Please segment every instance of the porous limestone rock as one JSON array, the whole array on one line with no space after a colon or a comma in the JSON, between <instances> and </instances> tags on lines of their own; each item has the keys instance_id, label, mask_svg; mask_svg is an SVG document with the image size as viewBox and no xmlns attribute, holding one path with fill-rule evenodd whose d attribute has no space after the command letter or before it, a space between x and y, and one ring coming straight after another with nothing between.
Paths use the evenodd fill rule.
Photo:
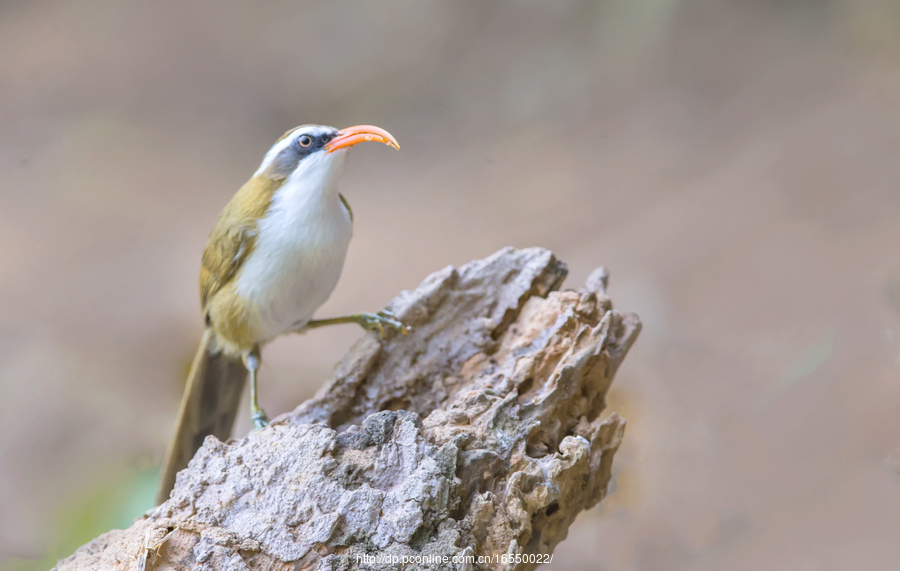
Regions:
<instances>
[{"instance_id":1,"label":"porous limestone rock","mask_svg":"<svg viewBox=\"0 0 900 571\"><path fill-rule=\"evenodd\" d=\"M609 483L613 455L622 440L625 421L614 413L603 416L606 395L615 373L641 328L637 316L616 312L605 292L608 275L602 268L594 272L580 291L557 291L565 276L566 267L547 250L506 248L488 258L433 273L416 290L402 292L389 307L411 330L408 334L368 335L355 344L317 395L259 432L223 444L211 436L178 478L170 499L125 530L106 533L61 562L57 569L115 569L244 570L529 569L537 567L563 538L578 513L603 499Z\"/></svg>"}]
</instances>

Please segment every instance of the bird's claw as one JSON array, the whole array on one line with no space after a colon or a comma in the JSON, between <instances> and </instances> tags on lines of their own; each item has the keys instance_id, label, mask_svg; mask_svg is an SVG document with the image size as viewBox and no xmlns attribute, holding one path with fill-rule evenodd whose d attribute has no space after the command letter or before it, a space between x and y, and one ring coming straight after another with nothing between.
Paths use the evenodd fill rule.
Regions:
<instances>
[{"instance_id":1,"label":"bird's claw","mask_svg":"<svg viewBox=\"0 0 900 571\"><path fill-rule=\"evenodd\" d=\"M366 331L378 331L383 339L386 337L386 330L389 329L397 330L406 335L410 329L409 327L400 322L392 312L388 310L383 310L376 313L360 313L358 322Z\"/></svg>"},{"instance_id":2,"label":"bird's claw","mask_svg":"<svg viewBox=\"0 0 900 571\"><path fill-rule=\"evenodd\" d=\"M251 417L256 431L259 431L269 426L270 421L266 413L262 409L258 409L253 411Z\"/></svg>"}]
</instances>

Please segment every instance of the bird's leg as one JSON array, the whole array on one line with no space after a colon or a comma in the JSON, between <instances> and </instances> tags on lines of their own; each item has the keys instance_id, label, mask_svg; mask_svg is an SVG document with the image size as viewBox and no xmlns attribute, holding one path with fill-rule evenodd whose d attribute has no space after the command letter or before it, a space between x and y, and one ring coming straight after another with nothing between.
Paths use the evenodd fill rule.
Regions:
<instances>
[{"instance_id":1,"label":"bird's leg","mask_svg":"<svg viewBox=\"0 0 900 571\"><path fill-rule=\"evenodd\" d=\"M244 355L244 363L250 374L250 387L251 415L256 431L261 430L269 425L269 420L264 410L259 407L257 395L257 378L260 362L260 351L257 345L252 350Z\"/></svg>"},{"instance_id":2,"label":"bird's leg","mask_svg":"<svg viewBox=\"0 0 900 571\"><path fill-rule=\"evenodd\" d=\"M368 331L378 331L382 337L386 336L386 329L391 329L398 330L405 335L409 328L397 319L391 311L387 310L383 310L376 313L371 313L367 312L340 317L309 321L304 327L304 329L344 323L356 323Z\"/></svg>"}]
</instances>

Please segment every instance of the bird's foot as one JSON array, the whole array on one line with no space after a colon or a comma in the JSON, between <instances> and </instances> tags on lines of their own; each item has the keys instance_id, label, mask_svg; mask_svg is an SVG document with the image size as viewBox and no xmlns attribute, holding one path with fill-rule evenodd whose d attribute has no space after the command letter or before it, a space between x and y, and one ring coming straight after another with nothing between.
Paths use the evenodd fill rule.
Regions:
<instances>
[{"instance_id":1,"label":"bird's foot","mask_svg":"<svg viewBox=\"0 0 900 571\"><path fill-rule=\"evenodd\" d=\"M258 408L254 410L253 409L251 417L253 421L255 431L259 431L270 425L270 421L266 413L261 409Z\"/></svg>"},{"instance_id":2,"label":"bird's foot","mask_svg":"<svg viewBox=\"0 0 900 571\"><path fill-rule=\"evenodd\" d=\"M396 330L406 335L411 328L400 322L392 312L388 310L383 310L376 313L366 312L356 315L356 322L367 331L377 331L381 334L382 338L386 337L386 330Z\"/></svg>"}]
</instances>

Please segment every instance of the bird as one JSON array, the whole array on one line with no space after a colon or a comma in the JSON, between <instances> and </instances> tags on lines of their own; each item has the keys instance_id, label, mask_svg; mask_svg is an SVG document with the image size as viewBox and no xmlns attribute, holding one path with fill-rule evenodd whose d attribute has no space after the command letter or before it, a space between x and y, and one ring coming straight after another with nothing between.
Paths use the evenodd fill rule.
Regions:
<instances>
[{"instance_id":1,"label":"bird","mask_svg":"<svg viewBox=\"0 0 900 571\"><path fill-rule=\"evenodd\" d=\"M185 467L210 433L223 441L229 438L248 374L250 379L250 412L255 430L263 430L270 421L258 402L257 381L263 345L281 335L339 323L356 323L369 331L399 330L406 334L406 328L389 310L325 319L313 319L314 312L326 301L337 284L342 271L353 228L353 212L337 185L349 149L360 142L377 141L399 150L398 141L384 129L366 124L343 129L311 124L290 129L270 148L256 172L236 193L218 216L202 255L199 281L204 333L189 372L173 436L163 463L157 497L157 505L167 500L175 483L176 473Z\"/></svg>"}]
</instances>

